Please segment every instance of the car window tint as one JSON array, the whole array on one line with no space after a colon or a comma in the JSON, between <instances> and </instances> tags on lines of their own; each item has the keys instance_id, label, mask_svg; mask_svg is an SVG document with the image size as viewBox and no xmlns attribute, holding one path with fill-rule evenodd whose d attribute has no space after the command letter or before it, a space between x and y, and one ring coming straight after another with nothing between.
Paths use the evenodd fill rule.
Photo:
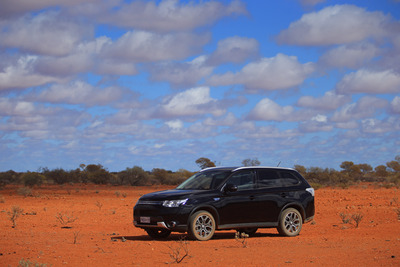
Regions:
<instances>
[{"instance_id":1,"label":"car window tint","mask_svg":"<svg viewBox=\"0 0 400 267\"><path fill-rule=\"evenodd\" d=\"M292 186L296 185L300 182L296 176L292 173L287 171L281 171L280 174L280 179L283 187L284 186Z\"/></svg>"},{"instance_id":2,"label":"car window tint","mask_svg":"<svg viewBox=\"0 0 400 267\"><path fill-rule=\"evenodd\" d=\"M229 179L228 178L227 184L233 184L237 186L239 191L250 189L253 189L254 187L254 176L252 171L243 171L241 172L233 174Z\"/></svg>"},{"instance_id":3,"label":"car window tint","mask_svg":"<svg viewBox=\"0 0 400 267\"><path fill-rule=\"evenodd\" d=\"M277 172L273 170L258 170L258 182L257 186L260 188L266 188L277 187L281 187L281 182L280 180Z\"/></svg>"}]
</instances>

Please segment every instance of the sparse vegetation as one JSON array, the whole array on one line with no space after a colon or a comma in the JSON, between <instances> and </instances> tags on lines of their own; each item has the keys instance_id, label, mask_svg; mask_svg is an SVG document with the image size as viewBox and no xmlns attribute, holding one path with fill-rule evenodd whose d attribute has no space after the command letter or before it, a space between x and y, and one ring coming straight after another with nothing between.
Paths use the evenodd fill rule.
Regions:
<instances>
[{"instance_id":1,"label":"sparse vegetation","mask_svg":"<svg viewBox=\"0 0 400 267\"><path fill-rule=\"evenodd\" d=\"M59 213L55 216L58 221L62 224L64 228L68 227L67 225L75 221L76 219L77 221L77 217L71 216L73 215L64 214L60 212L61 213Z\"/></svg>"},{"instance_id":2,"label":"sparse vegetation","mask_svg":"<svg viewBox=\"0 0 400 267\"><path fill-rule=\"evenodd\" d=\"M15 228L16 226L16 221L21 214L22 214L23 210L24 209L22 209L18 206L14 206L10 209L12 210L8 212L8 214L13 225L12 228Z\"/></svg>"},{"instance_id":3,"label":"sparse vegetation","mask_svg":"<svg viewBox=\"0 0 400 267\"><path fill-rule=\"evenodd\" d=\"M399 206L396 210L397 215L398 217L399 222L400 220L400 208Z\"/></svg>"},{"instance_id":4,"label":"sparse vegetation","mask_svg":"<svg viewBox=\"0 0 400 267\"><path fill-rule=\"evenodd\" d=\"M22 187L17 189L17 194L22 195L25 197L32 196L33 196L32 189L28 187Z\"/></svg>"},{"instance_id":5,"label":"sparse vegetation","mask_svg":"<svg viewBox=\"0 0 400 267\"><path fill-rule=\"evenodd\" d=\"M174 172L159 168L154 168L150 171L146 171L142 168L138 166L131 167L119 172L109 172L106 168L99 164L80 164L79 168L68 171L59 168L52 170L45 168L41 168L39 172L34 172L18 173L11 170L4 172L0 172L0 188L8 184L23 184L29 187L40 185L43 183L54 183L59 184L72 183L85 183L138 186L161 184L166 185L175 185L179 184L191 176L193 172L183 169ZM345 161L340 164L341 171L332 168L310 167L307 168L301 165L295 165L294 168L302 174L312 186L316 189L326 186L331 186L343 188L348 188L349 186L359 182L371 182L380 183L380 186L388 188L396 187L400 188L400 155L393 160L375 167L365 163L357 164L351 161ZM215 161L202 157L194 161L201 169L215 166ZM262 164L257 158L249 159L242 160L242 165L249 166L256 166ZM116 191L116 196L119 196Z\"/></svg>"},{"instance_id":6,"label":"sparse vegetation","mask_svg":"<svg viewBox=\"0 0 400 267\"><path fill-rule=\"evenodd\" d=\"M341 213L339 215L341 219L343 224L347 224L350 223L350 218L349 214Z\"/></svg>"},{"instance_id":7,"label":"sparse vegetation","mask_svg":"<svg viewBox=\"0 0 400 267\"><path fill-rule=\"evenodd\" d=\"M360 213L349 214L345 213L340 213L339 215L341 219L343 224L347 224L351 223L352 220L354 223L355 228L358 228L361 221L362 221L363 217L364 216Z\"/></svg>"},{"instance_id":8,"label":"sparse vegetation","mask_svg":"<svg viewBox=\"0 0 400 267\"><path fill-rule=\"evenodd\" d=\"M357 229L360 223L363 218L363 215L360 213L355 213L357 214L352 214L352 216L351 217L355 224L355 226Z\"/></svg>"},{"instance_id":9,"label":"sparse vegetation","mask_svg":"<svg viewBox=\"0 0 400 267\"><path fill-rule=\"evenodd\" d=\"M49 265L46 264L39 263L35 262L32 262L26 259L23 258L19 261L18 266L19 267L45 267Z\"/></svg>"},{"instance_id":10,"label":"sparse vegetation","mask_svg":"<svg viewBox=\"0 0 400 267\"><path fill-rule=\"evenodd\" d=\"M99 209L100 211L103 205L101 202L97 201L96 204L96 205Z\"/></svg>"},{"instance_id":11,"label":"sparse vegetation","mask_svg":"<svg viewBox=\"0 0 400 267\"><path fill-rule=\"evenodd\" d=\"M249 235L244 232L237 231L235 234L235 240L241 243L243 248L246 248L247 246Z\"/></svg>"},{"instance_id":12,"label":"sparse vegetation","mask_svg":"<svg viewBox=\"0 0 400 267\"><path fill-rule=\"evenodd\" d=\"M80 231L76 231L72 234L74 234L73 243L74 244L78 243L77 242L77 240L80 234Z\"/></svg>"},{"instance_id":13,"label":"sparse vegetation","mask_svg":"<svg viewBox=\"0 0 400 267\"><path fill-rule=\"evenodd\" d=\"M171 258L174 262L179 264L180 263L189 255L188 242L186 239L182 238L175 242L176 245L174 246L168 246L170 250L170 252L169 254Z\"/></svg>"}]
</instances>

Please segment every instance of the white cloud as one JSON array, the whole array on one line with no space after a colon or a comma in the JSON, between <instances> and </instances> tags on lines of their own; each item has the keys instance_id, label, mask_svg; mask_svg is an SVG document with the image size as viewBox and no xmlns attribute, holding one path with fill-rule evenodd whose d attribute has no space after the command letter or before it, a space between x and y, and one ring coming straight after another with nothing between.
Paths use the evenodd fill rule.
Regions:
<instances>
[{"instance_id":1,"label":"white cloud","mask_svg":"<svg viewBox=\"0 0 400 267\"><path fill-rule=\"evenodd\" d=\"M390 104L391 104L391 111L396 114L400 114L400 98L399 96L395 96L393 100L392 100Z\"/></svg>"},{"instance_id":2,"label":"white cloud","mask_svg":"<svg viewBox=\"0 0 400 267\"><path fill-rule=\"evenodd\" d=\"M272 58L264 58L256 62L249 63L239 72L235 74L231 72L225 74L212 76L209 80L209 83L214 86L237 84L243 84L247 89L254 90L262 89L265 90L274 90L285 89L297 86L303 83L307 76L314 71L314 65L311 63L302 64L298 62L297 57L293 56L288 56L283 54L279 54Z\"/></svg>"},{"instance_id":3,"label":"white cloud","mask_svg":"<svg viewBox=\"0 0 400 267\"><path fill-rule=\"evenodd\" d=\"M356 68L362 66L367 62L378 55L380 51L377 47L369 43L362 43L354 45L343 45L330 50L328 52L321 56L320 61L323 64L332 67L339 67Z\"/></svg>"},{"instance_id":4,"label":"white cloud","mask_svg":"<svg viewBox=\"0 0 400 267\"><path fill-rule=\"evenodd\" d=\"M159 112L161 116L171 117L180 116L193 116L207 114L211 114L219 116L225 113L225 109L220 108L217 104L217 100L210 97L210 87L196 87L177 94L164 100L164 103L162 104Z\"/></svg>"},{"instance_id":5,"label":"white cloud","mask_svg":"<svg viewBox=\"0 0 400 267\"><path fill-rule=\"evenodd\" d=\"M301 4L307 6L313 6L318 4L321 3L325 2L327 0L300 0Z\"/></svg>"},{"instance_id":6,"label":"white cloud","mask_svg":"<svg viewBox=\"0 0 400 267\"><path fill-rule=\"evenodd\" d=\"M76 81L66 84L56 84L47 89L43 91L38 95L37 100L44 102L55 103L59 103L74 104L90 106L102 105L106 105L122 98L123 92L120 88L116 87L97 88L85 82L81 81Z\"/></svg>"},{"instance_id":7,"label":"white cloud","mask_svg":"<svg viewBox=\"0 0 400 267\"><path fill-rule=\"evenodd\" d=\"M183 121L182 121L178 119L175 120L167 121L165 123L168 127L172 129L172 131L181 131L179 130L183 129L184 125Z\"/></svg>"},{"instance_id":8,"label":"white cloud","mask_svg":"<svg viewBox=\"0 0 400 267\"><path fill-rule=\"evenodd\" d=\"M210 25L221 18L226 16L246 14L247 12L243 3L239 0L235 0L226 5L216 1L211 1L196 3L192 2L186 3L182 3L177 0L163 0L157 5L155 1L133 1L129 3L120 4L118 1L118 8L114 8L114 5L100 4L96 3L87 5L80 9L76 9L75 12L91 17L100 22L123 27L140 29L159 32L182 31L188 31L206 25Z\"/></svg>"},{"instance_id":9,"label":"white cloud","mask_svg":"<svg viewBox=\"0 0 400 267\"><path fill-rule=\"evenodd\" d=\"M365 96L360 98L357 102L345 105L344 107L334 113L330 121L337 122L348 122L352 120L363 119L372 116L378 112L383 110L384 108L388 107L388 101L383 99L369 96Z\"/></svg>"},{"instance_id":10,"label":"white cloud","mask_svg":"<svg viewBox=\"0 0 400 267\"><path fill-rule=\"evenodd\" d=\"M84 39L86 39L93 35L91 26L88 24L79 23L63 17L59 13L53 12L49 12L45 13L41 13L33 17L27 16L14 20L9 21L6 23L0 24L0 46L7 47L18 48L31 53L46 55L66 55L71 51Z\"/></svg>"},{"instance_id":11,"label":"white cloud","mask_svg":"<svg viewBox=\"0 0 400 267\"><path fill-rule=\"evenodd\" d=\"M350 96L342 95L338 95L331 91L327 91L322 97L304 96L303 96L298 100L297 105L303 107L311 108L321 110L334 110L343 105L351 101L351 97Z\"/></svg>"},{"instance_id":12,"label":"white cloud","mask_svg":"<svg viewBox=\"0 0 400 267\"><path fill-rule=\"evenodd\" d=\"M2 4L0 11L0 17L4 17L6 18L22 14L26 12L37 11L44 8L48 8L57 6L58 7L65 7L77 5L83 3L97 3L97 5L104 3L104 0L34 0L36 1L28 0L21 0L17 1L11 0L2 0L1 4Z\"/></svg>"},{"instance_id":13,"label":"white cloud","mask_svg":"<svg viewBox=\"0 0 400 267\"><path fill-rule=\"evenodd\" d=\"M178 88L189 87L194 85L201 79L211 74L214 68L206 65L205 66L206 56L200 56L189 62L174 62L176 61L160 63L150 67L149 69L151 73L151 80L160 81L167 81L171 83L173 87Z\"/></svg>"},{"instance_id":14,"label":"white cloud","mask_svg":"<svg viewBox=\"0 0 400 267\"><path fill-rule=\"evenodd\" d=\"M35 71L38 58L37 56L21 56L17 62L13 62L7 66L0 72L0 90L12 89L17 88L26 88L30 87L43 85L52 82L60 81L60 79L58 78L40 74Z\"/></svg>"},{"instance_id":15,"label":"white cloud","mask_svg":"<svg viewBox=\"0 0 400 267\"><path fill-rule=\"evenodd\" d=\"M201 51L203 45L209 42L210 38L209 34L176 33L172 34L159 34L143 31L129 31L107 48L105 56L120 59L128 60L136 62L147 62L167 60L176 60L185 58Z\"/></svg>"},{"instance_id":16,"label":"white cloud","mask_svg":"<svg viewBox=\"0 0 400 267\"><path fill-rule=\"evenodd\" d=\"M248 117L250 118L248 119L270 121L268 120L277 121L291 121L295 111L293 107L289 106L285 106L283 107L268 98L265 98L260 101L250 113Z\"/></svg>"},{"instance_id":17,"label":"white cloud","mask_svg":"<svg viewBox=\"0 0 400 267\"><path fill-rule=\"evenodd\" d=\"M390 69L389 70L375 71L364 69L362 69L355 72L345 75L341 81L337 85L336 89L339 94L364 93L383 94L392 93L396 93L400 92L400 74Z\"/></svg>"},{"instance_id":18,"label":"white cloud","mask_svg":"<svg viewBox=\"0 0 400 267\"><path fill-rule=\"evenodd\" d=\"M259 44L256 39L236 36L230 37L223 40L219 41L216 51L212 53L207 61L208 64L216 65L229 62L235 63L239 63L243 62L249 58L253 58L258 56L259 48Z\"/></svg>"},{"instance_id":19,"label":"white cloud","mask_svg":"<svg viewBox=\"0 0 400 267\"><path fill-rule=\"evenodd\" d=\"M363 8L352 5L336 5L327 7L317 12L314 12L303 15L300 20L291 23L288 29L282 31L277 38L278 42L299 45L322 45L343 44L361 41L369 37L374 37L378 38L389 35L389 31L387 26L389 22L389 17L385 16L382 12L370 12Z\"/></svg>"}]
</instances>

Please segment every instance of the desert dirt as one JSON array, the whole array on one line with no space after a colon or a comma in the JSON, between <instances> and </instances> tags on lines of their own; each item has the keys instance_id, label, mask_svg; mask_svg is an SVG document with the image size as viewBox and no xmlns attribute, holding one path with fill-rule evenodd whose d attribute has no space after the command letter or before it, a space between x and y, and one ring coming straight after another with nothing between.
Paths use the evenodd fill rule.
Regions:
<instances>
[{"instance_id":1,"label":"desert dirt","mask_svg":"<svg viewBox=\"0 0 400 267\"><path fill-rule=\"evenodd\" d=\"M217 232L212 240L204 242L189 240L185 242L181 240L187 235L174 233L167 239L162 241L151 240L143 230L134 227L132 223L132 209L139 197L146 193L172 187L136 187L83 185L45 186L33 189L33 196L26 197L16 193L21 186L7 186L0 191L0 266L17 266L21 260L54 266L161 266L168 264L178 265L172 253L179 253L178 260L183 257L185 245L189 251L180 264L198 266L396 266L400 266L400 189L380 187L372 184L362 184L345 189L337 188L324 188L316 190L316 214L313 222L304 224L299 236L290 238L278 236L276 229L260 229L255 236L242 240L235 240L235 231ZM14 228L9 213L14 205L23 209L22 215L15 220L16 224ZM353 219L344 224L345 217L358 214L363 216L357 228Z\"/></svg>"}]
</instances>

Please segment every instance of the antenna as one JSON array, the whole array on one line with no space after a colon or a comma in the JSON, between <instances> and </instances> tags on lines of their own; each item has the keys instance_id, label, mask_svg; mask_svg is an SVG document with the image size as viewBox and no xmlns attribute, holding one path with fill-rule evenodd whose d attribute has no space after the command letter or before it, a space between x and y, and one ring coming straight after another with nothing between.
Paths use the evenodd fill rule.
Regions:
<instances>
[{"instance_id":1,"label":"antenna","mask_svg":"<svg viewBox=\"0 0 400 267\"><path fill-rule=\"evenodd\" d=\"M277 166L278 168L281 162L280 160Z\"/></svg>"}]
</instances>

